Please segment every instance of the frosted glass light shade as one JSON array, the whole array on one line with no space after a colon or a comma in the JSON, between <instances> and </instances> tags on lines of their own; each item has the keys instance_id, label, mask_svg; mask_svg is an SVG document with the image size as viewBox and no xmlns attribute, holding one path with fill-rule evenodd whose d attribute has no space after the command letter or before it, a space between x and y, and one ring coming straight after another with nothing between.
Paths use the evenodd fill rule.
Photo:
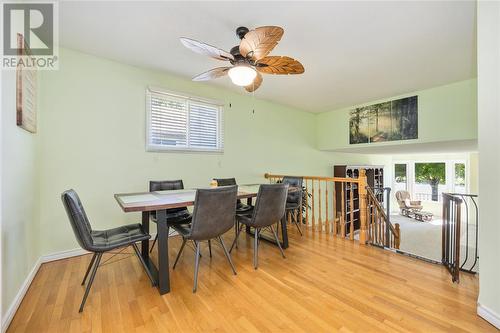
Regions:
<instances>
[{"instance_id":1,"label":"frosted glass light shade","mask_svg":"<svg viewBox=\"0 0 500 333\"><path fill-rule=\"evenodd\" d=\"M251 67L249 66L243 65L239 65L234 67L233 67L229 70L228 74L231 80L235 85L242 86L247 86L253 83L254 80L257 75L256 71Z\"/></svg>"}]
</instances>

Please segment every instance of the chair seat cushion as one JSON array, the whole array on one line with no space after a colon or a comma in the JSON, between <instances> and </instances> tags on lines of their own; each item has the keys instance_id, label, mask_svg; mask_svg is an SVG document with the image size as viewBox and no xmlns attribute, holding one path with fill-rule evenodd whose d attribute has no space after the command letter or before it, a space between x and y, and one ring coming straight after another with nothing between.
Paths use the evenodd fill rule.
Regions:
<instances>
[{"instance_id":1,"label":"chair seat cushion","mask_svg":"<svg viewBox=\"0 0 500 333\"><path fill-rule=\"evenodd\" d=\"M140 241L147 240L151 238L151 236L143 231L141 224L131 224L107 230L101 231L91 231L92 243L93 251L99 252L104 251L108 251L117 248L127 246L133 243Z\"/></svg>"},{"instance_id":2,"label":"chair seat cushion","mask_svg":"<svg viewBox=\"0 0 500 333\"><path fill-rule=\"evenodd\" d=\"M171 226L178 224L186 224L191 222L192 216L186 208L186 210L178 211L173 213L167 212L167 223L170 227ZM153 222L157 222L156 216L156 212L152 212L151 214L151 218Z\"/></svg>"},{"instance_id":3,"label":"chair seat cushion","mask_svg":"<svg viewBox=\"0 0 500 333\"><path fill-rule=\"evenodd\" d=\"M247 213L252 211L253 210L253 206L247 205L242 203L238 203L236 209L236 214L247 214Z\"/></svg>"},{"instance_id":4,"label":"chair seat cushion","mask_svg":"<svg viewBox=\"0 0 500 333\"><path fill-rule=\"evenodd\" d=\"M238 214L236 217L239 223L242 223L249 226L252 226L252 212L245 214Z\"/></svg>"},{"instance_id":5,"label":"chair seat cushion","mask_svg":"<svg viewBox=\"0 0 500 333\"><path fill-rule=\"evenodd\" d=\"M181 236L185 238L190 236L191 230L191 226L188 224L177 224L173 226L173 229L178 232Z\"/></svg>"}]
</instances>

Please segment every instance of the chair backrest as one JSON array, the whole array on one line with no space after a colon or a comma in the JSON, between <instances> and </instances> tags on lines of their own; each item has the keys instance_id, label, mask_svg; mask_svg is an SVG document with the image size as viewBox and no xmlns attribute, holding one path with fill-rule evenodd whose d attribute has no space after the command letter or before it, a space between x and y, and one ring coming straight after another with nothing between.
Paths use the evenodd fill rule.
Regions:
<instances>
[{"instance_id":1,"label":"chair backrest","mask_svg":"<svg viewBox=\"0 0 500 333\"><path fill-rule=\"evenodd\" d=\"M266 184L260 185L252 218L252 225L259 227L265 227L277 223L284 215L289 184L278 183L276 184Z\"/></svg>"},{"instance_id":2,"label":"chair backrest","mask_svg":"<svg viewBox=\"0 0 500 333\"><path fill-rule=\"evenodd\" d=\"M234 178L214 178L213 181L214 179L217 183L217 186L230 186L237 185L236 179ZM239 199L237 199L237 203L238 205L241 204L241 200Z\"/></svg>"},{"instance_id":3,"label":"chair backrest","mask_svg":"<svg viewBox=\"0 0 500 333\"><path fill-rule=\"evenodd\" d=\"M299 177L294 177L284 176L282 180L283 185L284 184L288 184L289 186L298 188L298 190L296 191L290 192L287 197L287 202L290 203L301 204L302 202L302 190L303 178Z\"/></svg>"},{"instance_id":4,"label":"chair backrest","mask_svg":"<svg viewBox=\"0 0 500 333\"><path fill-rule=\"evenodd\" d=\"M237 185L236 180L235 178L215 178L213 179L217 182L217 186L228 186Z\"/></svg>"},{"instance_id":5,"label":"chair backrest","mask_svg":"<svg viewBox=\"0 0 500 333\"><path fill-rule=\"evenodd\" d=\"M92 251L92 247L93 243L91 233L92 233L92 229L87 216L77 193L72 189L66 191L61 194L61 198L67 214L74 233L77 240L80 246L84 249L88 251Z\"/></svg>"},{"instance_id":6,"label":"chair backrest","mask_svg":"<svg viewBox=\"0 0 500 333\"><path fill-rule=\"evenodd\" d=\"M161 181L150 181L149 184L149 188L150 192L156 191L173 190L179 190L184 189L183 181L181 180L163 180Z\"/></svg>"},{"instance_id":7,"label":"chair backrest","mask_svg":"<svg viewBox=\"0 0 500 333\"><path fill-rule=\"evenodd\" d=\"M399 205L400 208L406 208L406 204L405 200L410 199L410 194L408 191L400 190L395 193L395 196Z\"/></svg>"},{"instance_id":8,"label":"chair backrest","mask_svg":"<svg viewBox=\"0 0 500 333\"><path fill-rule=\"evenodd\" d=\"M180 190L184 189L183 181L181 180L164 180L162 181L150 181L149 184L149 190L150 192L159 191L176 190ZM167 214L178 213L178 212L187 211L187 207L178 207L180 208L175 208L167 209Z\"/></svg>"},{"instance_id":9,"label":"chair backrest","mask_svg":"<svg viewBox=\"0 0 500 333\"><path fill-rule=\"evenodd\" d=\"M235 219L237 192L237 186L225 186L208 189L198 189L196 192L195 202L192 219L190 238L196 240L208 240L223 234L233 227Z\"/></svg>"}]
</instances>

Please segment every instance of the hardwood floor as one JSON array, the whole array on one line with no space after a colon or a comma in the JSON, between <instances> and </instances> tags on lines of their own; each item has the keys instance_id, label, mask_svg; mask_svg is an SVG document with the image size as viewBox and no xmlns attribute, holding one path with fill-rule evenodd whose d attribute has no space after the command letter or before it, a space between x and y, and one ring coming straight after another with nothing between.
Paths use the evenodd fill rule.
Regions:
<instances>
[{"instance_id":1,"label":"hardwood floor","mask_svg":"<svg viewBox=\"0 0 500 333\"><path fill-rule=\"evenodd\" d=\"M151 285L136 257L132 255L132 249L127 249L128 255L115 257L99 269L83 314L77 312L84 290L80 283L91 257L87 255L45 264L41 267L7 332L257 332L441 332L498 332L495 328L476 315L477 278L463 274L461 284L452 284L448 273L443 267L423 262L369 246L360 246L356 243L310 232L301 237L290 227L290 248L286 250L287 259L282 259L277 248L261 241L259 255L260 269L254 270L252 264L252 238L241 236L239 249L232 251L238 275L233 275L220 247L213 245L213 259L209 258L206 244L203 248L197 294L192 294L194 253L191 249L186 249L176 269L171 275L171 293L162 297ZM171 265L181 243L179 237L171 238ZM231 231L225 238L228 245L232 239Z\"/></svg>"}]
</instances>

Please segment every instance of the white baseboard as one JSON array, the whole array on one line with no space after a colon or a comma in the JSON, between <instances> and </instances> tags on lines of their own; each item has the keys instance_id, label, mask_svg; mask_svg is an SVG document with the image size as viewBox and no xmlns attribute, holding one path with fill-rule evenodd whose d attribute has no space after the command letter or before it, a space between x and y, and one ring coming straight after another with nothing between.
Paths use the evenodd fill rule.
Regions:
<instances>
[{"instance_id":1,"label":"white baseboard","mask_svg":"<svg viewBox=\"0 0 500 333\"><path fill-rule=\"evenodd\" d=\"M21 303L33 280L41 265L41 258L39 258L21 286L18 292L13 301L7 310L4 317L2 319L2 333L6 332L7 329Z\"/></svg>"},{"instance_id":2,"label":"white baseboard","mask_svg":"<svg viewBox=\"0 0 500 333\"><path fill-rule=\"evenodd\" d=\"M58 260L69 258L86 254L90 253L89 252L80 248L76 248L78 249L67 250L47 255L41 256L40 259L41 263L45 263Z\"/></svg>"},{"instance_id":3,"label":"white baseboard","mask_svg":"<svg viewBox=\"0 0 500 333\"><path fill-rule=\"evenodd\" d=\"M23 299L39 269L42 264L58 260L65 259L86 254L90 253L89 252L80 248L76 248L78 249L67 250L46 255L41 256L36 262L26 278L10 306L2 319L1 332L4 333L9 326ZM151 233L151 239L155 239L156 233ZM173 233L169 236L177 235L177 233Z\"/></svg>"},{"instance_id":4,"label":"white baseboard","mask_svg":"<svg viewBox=\"0 0 500 333\"><path fill-rule=\"evenodd\" d=\"M46 255L39 257L31 271L29 273L10 306L2 319L2 327L1 329L2 333L6 332L14 316L20 305L40 267L44 263L58 260L82 255L89 253L81 248L77 248L79 249L68 250Z\"/></svg>"},{"instance_id":5,"label":"white baseboard","mask_svg":"<svg viewBox=\"0 0 500 333\"><path fill-rule=\"evenodd\" d=\"M478 303L477 308L477 314L497 328L500 329L500 315L496 313L489 308L485 306Z\"/></svg>"}]
</instances>

